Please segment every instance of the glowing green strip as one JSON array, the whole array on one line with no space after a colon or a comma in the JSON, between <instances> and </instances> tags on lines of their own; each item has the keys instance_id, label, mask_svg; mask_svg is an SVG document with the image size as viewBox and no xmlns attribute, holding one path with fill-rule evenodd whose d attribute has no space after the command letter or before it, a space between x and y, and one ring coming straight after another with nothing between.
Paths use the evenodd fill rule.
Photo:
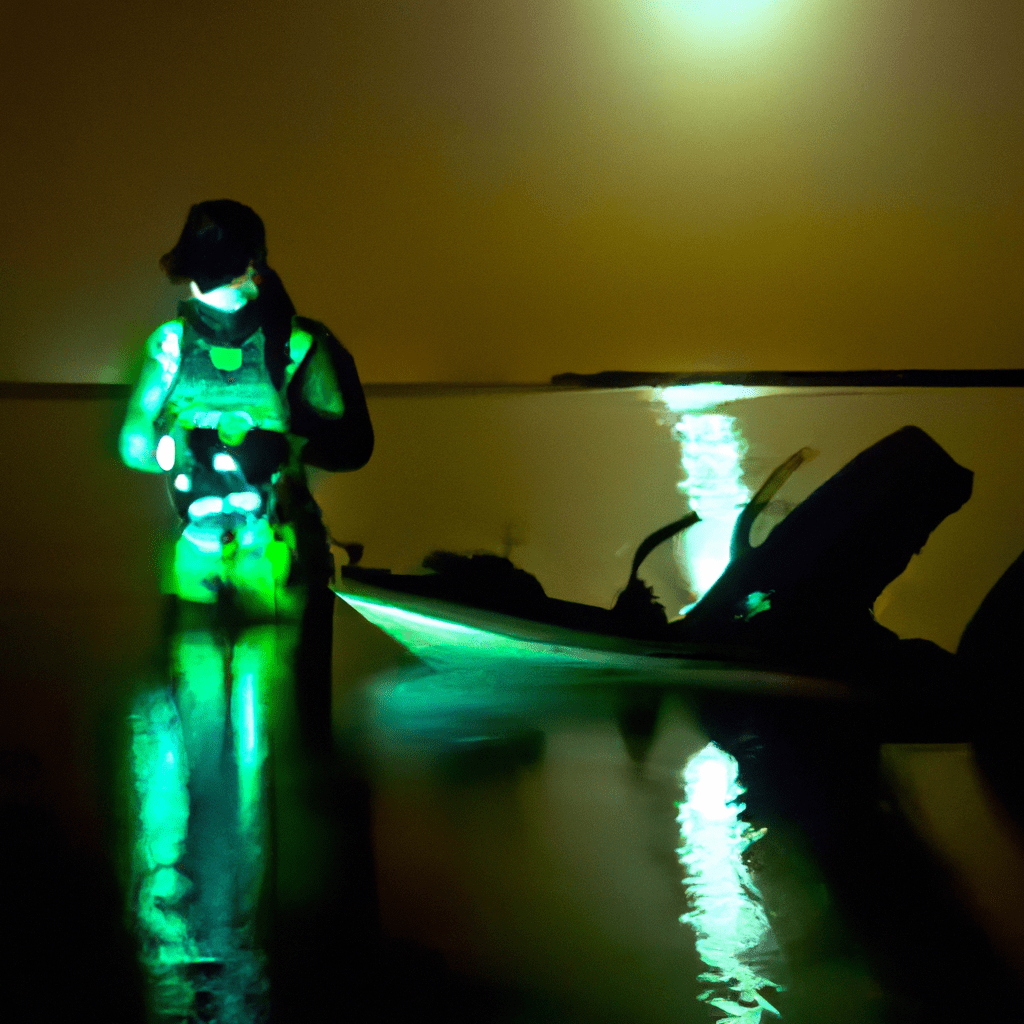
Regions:
<instances>
[{"instance_id":1,"label":"glowing green strip","mask_svg":"<svg viewBox=\"0 0 1024 1024\"><path fill-rule=\"evenodd\" d=\"M253 861L259 861L260 831L263 824L261 812L262 800L262 770L263 759L259 731L265 724L258 719L256 682L252 673L246 673L236 684L235 706L233 716L236 720L240 803L239 807L240 825L243 837L248 838L252 848Z\"/></svg>"},{"instance_id":2,"label":"glowing green strip","mask_svg":"<svg viewBox=\"0 0 1024 1024\"><path fill-rule=\"evenodd\" d=\"M582 651L575 657L556 645L513 637L431 616L349 594L344 592L341 597L369 621L383 630L412 652L428 660L433 656L450 660L453 652L489 658L526 658L561 665L577 665L582 661L601 660L603 652Z\"/></svg>"},{"instance_id":3,"label":"glowing green strip","mask_svg":"<svg viewBox=\"0 0 1024 1024\"><path fill-rule=\"evenodd\" d=\"M252 674L247 674L238 682L240 701L242 706L239 725L240 739L240 759L243 764L252 764L255 758L256 744L256 728L255 689L254 680Z\"/></svg>"}]
</instances>

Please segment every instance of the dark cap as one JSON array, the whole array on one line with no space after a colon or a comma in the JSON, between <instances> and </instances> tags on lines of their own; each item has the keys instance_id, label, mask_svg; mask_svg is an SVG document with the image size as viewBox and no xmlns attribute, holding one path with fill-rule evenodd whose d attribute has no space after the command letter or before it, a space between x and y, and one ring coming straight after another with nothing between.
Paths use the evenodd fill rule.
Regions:
<instances>
[{"instance_id":1,"label":"dark cap","mask_svg":"<svg viewBox=\"0 0 1024 1024\"><path fill-rule=\"evenodd\" d=\"M264 265L267 253L264 226L260 217L249 207L232 200L222 199L202 202L192 206L181 235L175 247L161 258L160 265L174 284L192 280L204 292L228 283L243 274L251 262L258 267Z\"/></svg>"}]
</instances>

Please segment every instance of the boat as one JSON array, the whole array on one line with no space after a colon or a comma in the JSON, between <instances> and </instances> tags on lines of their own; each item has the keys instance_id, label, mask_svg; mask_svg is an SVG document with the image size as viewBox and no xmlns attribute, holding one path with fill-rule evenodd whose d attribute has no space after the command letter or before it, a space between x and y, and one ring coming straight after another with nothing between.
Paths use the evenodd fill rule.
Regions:
<instances>
[{"instance_id":1,"label":"boat","mask_svg":"<svg viewBox=\"0 0 1024 1024\"><path fill-rule=\"evenodd\" d=\"M921 429L907 426L866 449L808 497L756 548L748 542L753 520L808 452L803 449L772 473L738 518L730 562L722 576L685 617L672 621L637 574L645 557L659 544L698 521L693 512L653 533L638 546L629 580L612 609L550 598L535 578L499 556L436 552L424 559L424 574L398 574L357 564L342 567L337 595L440 675L472 673L496 687L613 684L649 690L679 687L697 692L785 698L870 707L887 739L945 741L965 738L962 691L955 657L927 640L902 639L875 621L870 609L881 590L902 571L939 523L969 500L973 477Z\"/></svg>"}]
</instances>

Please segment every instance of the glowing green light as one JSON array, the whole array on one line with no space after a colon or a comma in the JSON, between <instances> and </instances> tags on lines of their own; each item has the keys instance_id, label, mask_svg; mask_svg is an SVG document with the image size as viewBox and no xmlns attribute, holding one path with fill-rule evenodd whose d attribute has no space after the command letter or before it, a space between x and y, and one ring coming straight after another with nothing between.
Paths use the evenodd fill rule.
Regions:
<instances>
[{"instance_id":1,"label":"glowing green light","mask_svg":"<svg viewBox=\"0 0 1024 1024\"><path fill-rule=\"evenodd\" d=\"M291 363L297 366L306 356L313 344L313 335L307 331L294 327L289 340L289 354Z\"/></svg>"},{"instance_id":2,"label":"glowing green light","mask_svg":"<svg viewBox=\"0 0 1024 1024\"><path fill-rule=\"evenodd\" d=\"M260 733L266 725L257 714L257 685L254 673L247 673L235 681L232 717L235 727L239 777L240 825L244 835L260 828L262 821L260 810L261 784L261 770L265 756L265 744L260 743ZM253 834L254 848L262 847L259 836Z\"/></svg>"},{"instance_id":3,"label":"glowing green light","mask_svg":"<svg viewBox=\"0 0 1024 1024\"><path fill-rule=\"evenodd\" d=\"M261 500L258 494L251 491L245 492L234 492L229 494L226 499L229 505L238 510L249 512L253 511L259 507Z\"/></svg>"},{"instance_id":4,"label":"glowing green light","mask_svg":"<svg viewBox=\"0 0 1024 1024\"><path fill-rule=\"evenodd\" d=\"M234 348L211 346L209 351L212 363L216 369L226 372L238 371L242 364L242 352L240 348Z\"/></svg>"},{"instance_id":5,"label":"glowing green light","mask_svg":"<svg viewBox=\"0 0 1024 1024\"><path fill-rule=\"evenodd\" d=\"M143 963L154 981L153 1004L159 1019L213 1020L221 1024L266 1019L262 1012L247 1013L257 999L265 998L267 987L263 955L255 947L254 925L268 866L269 826L265 765L269 744L264 694L283 674L281 663L294 649L294 629L273 626L245 629L235 638L230 663L226 656L233 644L218 631L198 630L176 635L172 649L175 694L163 690L140 700L132 716L132 767L139 804L133 864L133 909ZM194 966L206 963L215 967L218 981L212 991ZM190 829L190 816L200 814L200 829ZM217 1008L198 1003L212 997Z\"/></svg>"},{"instance_id":6,"label":"glowing green light","mask_svg":"<svg viewBox=\"0 0 1024 1024\"><path fill-rule=\"evenodd\" d=\"M142 434L134 433L130 433L125 435L125 454L127 459L132 463L143 463L150 452L149 445L146 438Z\"/></svg>"},{"instance_id":7,"label":"glowing green light","mask_svg":"<svg viewBox=\"0 0 1024 1024\"><path fill-rule=\"evenodd\" d=\"M253 996L265 997L264 956L256 947L262 900L267 898L270 842L269 756L271 708L289 736L293 682L289 674L308 587L294 581L298 544L294 526L269 519L273 503L263 490L230 475L215 488L196 486L164 585L184 601L210 605L230 595L230 628L178 630L171 638L171 680L167 691L141 701L132 718L132 767L137 803L131 896L144 964L155 980L153 1005L160 1019L237 1022L269 1019ZM215 428L224 447L206 464L219 474L241 473L236 447L252 428L288 432L290 421L285 389L314 340L311 334L295 331L283 383L267 373L261 331L247 338L245 350L189 341L183 354L183 319L159 327L147 342L147 362L119 440L121 453L133 468L168 472L174 489L191 495L198 482L182 464L190 428ZM325 349L308 360L315 377L306 388L318 413L333 418L345 412L331 359ZM257 294L249 274L248 282L193 294L211 306L233 311ZM284 473L301 472L295 457L277 468Z\"/></svg>"},{"instance_id":8,"label":"glowing green light","mask_svg":"<svg viewBox=\"0 0 1024 1024\"><path fill-rule=\"evenodd\" d=\"M165 380L163 374L157 381L144 390L142 398L142 404L146 406L157 406L161 403L169 381Z\"/></svg>"},{"instance_id":9,"label":"glowing green light","mask_svg":"<svg viewBox=\"0 0 1024 1024\"><path fill-rule=\"evenodd\" d=\"M189 509L189 515L194 518L201 518L208 515L220 514L223 510L223 499L212 495L197 499L190 504Z\"/></svg>"},{"instance_id":10,"label":"glowing green light","mask_svg":"<svg viewBox=\"0 0 1024 1024\"><path fill-rule=\"evenodd\" d=\"M246 676L241 682L241 691L244 708L241 726L241 748L245 761L251 761L255 750L256 742L255 708L254 703L255 699L254 684L252 676Z\"/></svg>"},{"instance_id":11,"label":"glowing green light","mask_svg":"<svg viewBox=\"0 0 1024 1024\"><path fill-rule=\"evenodd\" d=\"M759 892L741 855L764 832L754 833L739 817L745 806L737 801L744 791L738 780L738 766L735 759L711 743L690 758L681 773L687 799L679 805L680 847L676 852L687 873L684 883L692 910L679 919L695 931L697 952L710 969L698 979L712 985L698 997L728 1015L721 1019L738 1024L759 1024L763 1012L779 1013L759 992L768 988L782 991L783 986L762 973L766 964L774 963L781 967L781 959Z\"/></svg>"},{"instance_id":12,"label":"glowing green light","mask_svg":"<svg viewBox=\"0 0 1024 1024\"><path fill-rule=\"evenodd\" d=\"M522 639L401 608L387 603L345 593L340 596L370 622L382 629L413 653L429 661L433 659L448 661L454 653L462 660L503 659L529 657L534 660L560 665L579 664L580 658L558 645Z\"/></svg>"},{"instance_id":13,"label":"glowing green light","mask_svg":"<svg viewBox=\"0 0 1024 1024\"><path fill-rule=\"evenodd\" d=\"M177 708L167 691L147 695L138 702L130 718L132 733L131 765L137 802L136 840L133 866L136 916L145 936L144 959L153 966L185 962L197 954L181 905L181 899L188 893L189 883L174 867L184 852L189 818L188 767Z\"/></svg>"},{"instance_id":14,"label":"glowing green light","mask_svg":"<svg viewBox=\"0 0 1024 1024\"><path fill-rule=\"evenodd\" d=\"M268 695L275 689L287 684L285 665L290 661L297 638L296 632L286 626L246 628L236 641L231 660L232 691L230 712L239 785L239 838L246 851L246 860L250 867L248 874L248 893L243 895L250 905L255 906L267 857L269 828L269 806L267 800L266 762L269 755L269 730Z\"/></svg>"},{"instance_id":15,"label":"glowing green light","mask_svg":"<svg viewBox=\"0 0 1024 1024\"><path fill-rule=\"evenodd\" d=\"M157 386L160 393L158 401L162 401L163 393L170 385L178 369L180 361L180 343L182 328L178 321L170 321L156 330L147 341L147 352L156 362L160 370L159 382Z\"/></svg>"},{"instance_id":16,"label":"glowing green light","mask_svg":"<svg viewBox=\"0 0 1024 1024\"><path fill-rule=\"evenodd\" d=\"M181 539L189 545L206 554L213 554L218 553L222 550L221 532L217 530L205 530L190 524L183 532Z\"/></svg>"},{"instance_id":17,"label":"glowing green light","mask_svg":"<svg viewBox=\"0 0 1024 1024\"><path fill-rule=\"evenodd\" d=\"M131 718L133 736L132 751L133 772L140 801L139 811L143 826L140 850L148 868L174 863L180 855L184 842L188 810L188 800L185 788L188 772L180 737L180 727L176 709L166 694L158 694L136 709Z\"/></svg>"},{"instance_id":18,"label":"glowing green light","mask_svg":"<svg viewBox=\"0 0 1024 1024\"><path fill-rule=\"evenodd\" d=\"M369 621L446 677L471 670L492 680L492 685L502 688L511 676L522 682L538 683L555 679L563 681L602 678L678 679L682 662L665 656L662 648L602 634L590 634L503 616L472 613L477 621L493 621L493 628L479 628L450 620L457 609L443 609L435 616L397 606L391 600L343 592L338 595ZM720 668L688 676L695 686L721 676Z\"/></svg>"},{"instance_id":19,"label":"glowing green light","mask_svg":"<svg viewBox=\"0 0 1024 1024\"><path fill-rule=\"evenodd\" d=\"M755 591L747 595L745 602L746 606L746 610L743 617L747 621L759 614L771 609L771 604L770 593Z\"/></svg>"},{"instance_id":20,"label":"glowing green light","mask_svg":"<svg viewBox=\"0 0 1024 1024\"><path fill-rule=\"evenodd\" d=\"M176 636L174 646L174 669L177 680L177 703L181 717L185 745L193 771L209 771L212 764L216 764L223 741L227 681L225 670L223 645L219 637L207 631L197 631Z\"/></svg>"},{"instance_id":21,"label":"glowing green light","mask_svg":"<svg viewBox=\"0 0 1024 1024\"><path fill-rule=\"evenodd\" d=\"M168 435L164 435L159 440L155 454L156 460L161 469L166 472L171 470L175 463L176 452L174 439Z\"/></svg>"},{"instance_id":22,"label":"glowing green light","mask_svg":"<svg viewBox=\"0 0 1024 1024\"><path fill-rule=\"evenodd\" d=\"M267 751L266 720L261 701L261 689L265 689L270 679L281 671L276 663L280 652L277 650L272 629L267 636L258 629L244 631L233 650L231 670L233 684L231 717L234 725L239 763L242 767L257 767L265 758Z\"/></svg>"},{"instance_id":23,"label":"glowing green light","mask_svg":"<svg viewBox=\"0 0 1024 1024\"><path fill-rule=\"evenodd\" d=\"M189 285L193 296L208 305L229 312L237 311L255 294L250 291L244 291L233 282L213 288L203 293L193 280Z\"/></svg>"}]
</instances>

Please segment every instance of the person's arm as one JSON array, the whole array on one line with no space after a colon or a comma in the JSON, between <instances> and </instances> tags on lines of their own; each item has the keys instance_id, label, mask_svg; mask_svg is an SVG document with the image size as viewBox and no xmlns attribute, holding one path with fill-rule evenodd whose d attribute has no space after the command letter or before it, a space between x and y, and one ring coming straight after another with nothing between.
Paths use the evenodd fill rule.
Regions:
<instances>
[{"instance_id":1,"label":"person's arm","mask_svg":"<svg viewBox=\"0 0 1024 1024\"><path fill-rule=\"evenodd\" d=\"M292 356L300 361L289 386L288 394L291 414L291 434L299 439L299 456L305 464L330 471L345 471L361 468L369 460L374 444L374 435L362 387L353 358L324 325L305 318L295 317L291 344Z\"/></svg>"},{"instance_id":2,"label":"person's arm","mask_svg":"<svg viewBox=\"0 0 1024 1024\"><path fill-rule=\"evenodd\" d=\"M151 334L146 343L146 359L138 382L129 400L124 424L119 435L119 449L122 460L130 468L151 473L164 472L155 460L158 438L155 422L163 406L178 368L182 327L178 321L171 321L164 324Z\"/></svg>"}]
</instances>

